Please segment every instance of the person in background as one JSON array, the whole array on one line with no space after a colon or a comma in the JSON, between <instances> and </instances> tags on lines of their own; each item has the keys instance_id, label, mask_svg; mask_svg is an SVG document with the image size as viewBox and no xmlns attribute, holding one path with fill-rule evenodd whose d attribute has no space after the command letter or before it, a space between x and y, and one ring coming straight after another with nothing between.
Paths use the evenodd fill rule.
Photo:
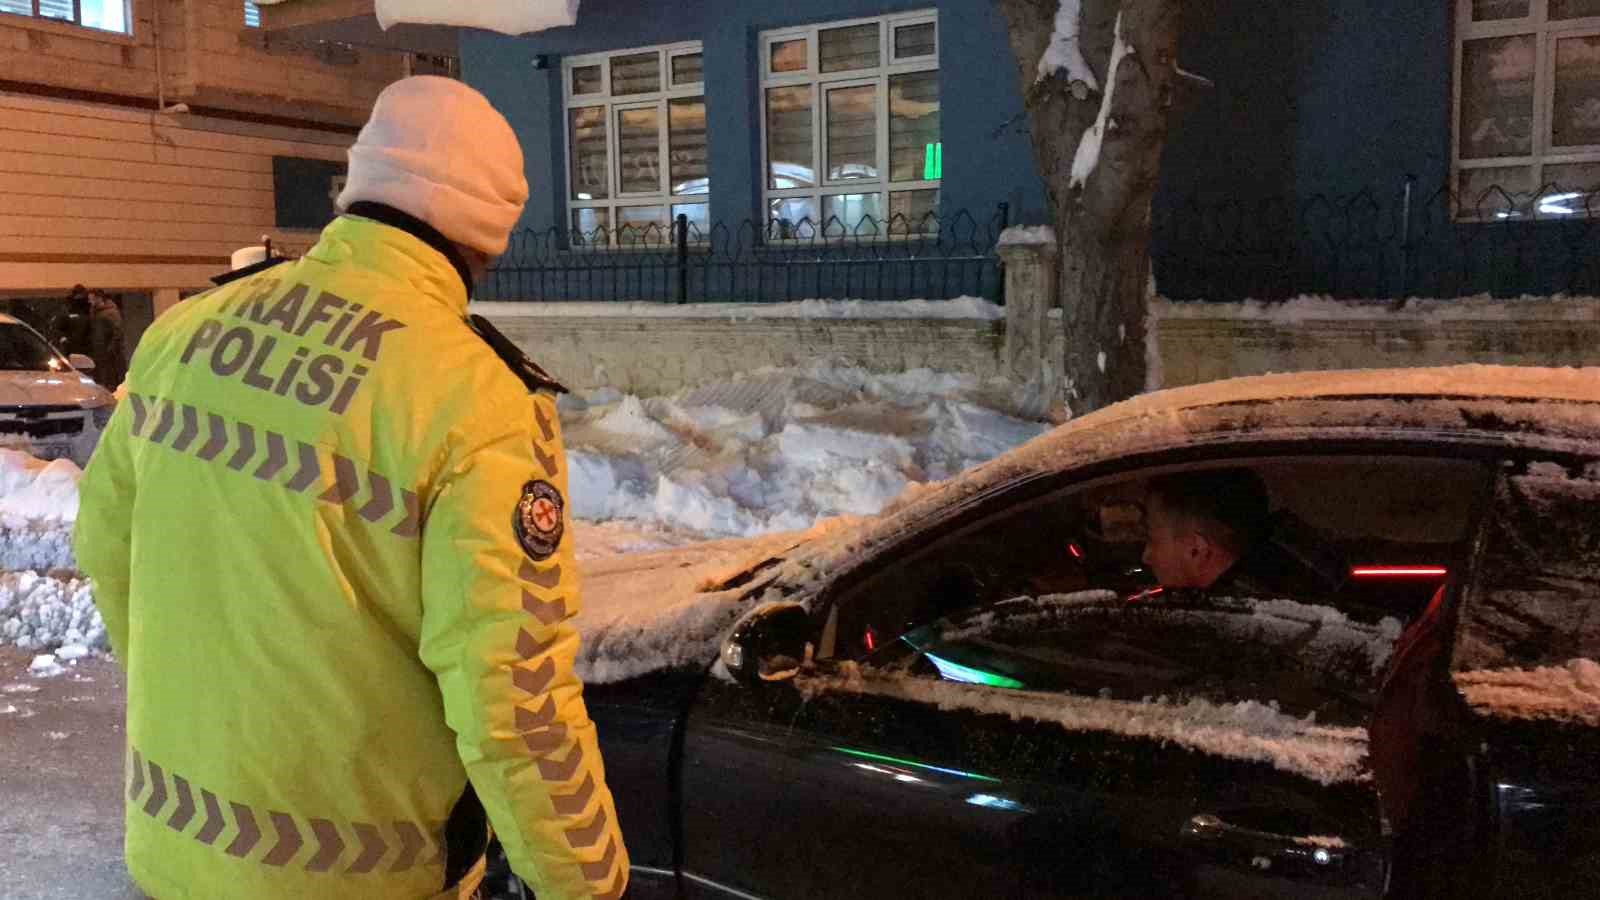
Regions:
<instances>
[{"instance_id":1,"label":"person in background","mask_svg":"<svg viewBox=\"0 0 1600 900\"><path fill-rule=\"evenodd\" d=\"M48 335L53 346L64 355L79 353L89 356L92 306L89 290L81 283L73 287L65 305L53 319Z\"/></svg>"},{"instance_id":2,"label":"person in background","mask_svg":"<svg viewBox=\"0 0 1600 900\"><path fill-rule=\"evenodd\" d=\"M542 900L622 897L630 869L596 734L576 675L578 586L556 395L564 390L488 324L467 314L474 283L503 250L528 198L522 152L512 128L482 95L459 81L421 75L384 88L352 149L340 214L309 252L181 303L151 325L133 358L126 402L119 404L82 479L75 549L127 678L128 792L125 859L137 885L161 900L315 898L417 900L472 897L482 882L491 824L516 872Z\"/></svg>"},{"instance_id":3,"label":"person in background","mask_svg":"<svg viewBox=\"0 0 1600 900\"><path fill-rule=\"evenodd\" d=\"M127 368L125 341L121 311L115 302L103 291L96 290L89 293L91 309L89 336L89 355L97 364L92 376L104 387L114 390L124 381Z\"/></svg>"}]
</instances>

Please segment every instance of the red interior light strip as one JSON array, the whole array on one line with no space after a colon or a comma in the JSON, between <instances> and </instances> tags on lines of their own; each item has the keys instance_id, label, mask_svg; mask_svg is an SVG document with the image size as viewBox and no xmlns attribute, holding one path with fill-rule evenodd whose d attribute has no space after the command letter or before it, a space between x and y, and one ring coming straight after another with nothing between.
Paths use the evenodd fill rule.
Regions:
<instances>
[{"instance_id":1,"label":"red interior light strip","mask_svg":"<svg viewBox=\"0 0 1600 900\"><path fill-rule=\"evenodd\" d=\"M1403 577L1426 578L1442 578L1448 575L1448 569L1440 566L1359 566L1351 568L1351 576L1358 578L1394 578Z\"/></svg>"}]
</instances>

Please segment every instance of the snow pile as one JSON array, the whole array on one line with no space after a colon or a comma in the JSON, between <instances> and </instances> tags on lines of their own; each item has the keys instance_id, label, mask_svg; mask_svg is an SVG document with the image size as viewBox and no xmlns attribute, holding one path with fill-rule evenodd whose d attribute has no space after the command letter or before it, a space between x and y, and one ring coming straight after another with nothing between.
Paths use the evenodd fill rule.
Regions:
<instances>
[{"instance_id":1,"label":"snow pile","mask_svg":"<svg viewBox=\"0 0 1600 900\"><path fill-rule=\"evenodd\" d=\"M105 627L94 605L89 580L76 578L62 579L31 572L0 572L0 643L12 644L26 650L59 648L65 645L101 649L108 647ZM75 651L68 650L65 654L70 658Z\"/></svg>"},{"instance_id":2,"label":"snow pile","mask_svg":"<svg viewBox=\"0 0 1600 900\"><path fill-rule=\"evenodd\" d=\"M859 693L936 706L943 710L959 710L1059 725L1068 731L1090 731L1173 744L1202 753L1249 761L1259 761L1325 785L1369 779L1365 763L1368 733L1362 728L1329 728L1283 714L1276 707L1251 701L1223 705L1195 699L1179 704L1160 698L1139 702L1069 696L1057 693L1009 690L884 674L846 664L838 676L804 677L797 685L811 694L829 691Z\"/></svg>"},{"instance_id":3,"label":"snow pile","mask_svg":"<svg viewBox=\"0 0 1600 900\"><path fill-rule=\"evenodd\" d=\"M1375 677L1383 670L1403 629L1402 623L1394 617L1385 617L1375 625L1367 625L1352 620L1343 612L1333 607L1301 603L1289 599L1245 600L1253 614L1250 621L1261 628L1278 632L1278 645L1294 644L1318 671L1332 671L1352 654L1364 660L1371 675Z\"/></svg>"},{"instance_id":4,"label":"snow pile","mask_svg":"<svg viewBox=\"0 0 1600 900\"><path fill-rule=\"evenodd\" d=\"M75 569L71 548L71 530L78 513L78 482L83 472L73 463L64 459L47 462L16 450L0 450L0 571Z\"/></svg>"},{"instance_id":5,"label":"snow pile","mask_svg":"<svg viewBox=\"0 0 1600 900\"><path fill-rule=\"evenodd\" d=\"M872 515L918 483L945 479L1043 433L1049 426L1013 418L993 408L1006 405L1012 386L926 370L887 375L822 363L800 370L767 369L725 383L682 391L669 397L645 399L605 391L567 403L563 413L574 515L585 519L646 521L712 536L751 535L804 528L836 515Z\"/></svg>"},{"instance_id":6,"label":"snow pile","mask_svg":"<svg viewBox=\"0 0 1600 900\"><path fill-rule=\"evenodd\" d=\"M646 319L650 318L747 320L756 319L971 319L993 321L1005 318L1005 308L981 297L964 296L948 300L915 299L900 301L887 301L820 299L770 303L701 303L685 304L654 302L510 302L490 301L472 304L471 312L492 319L529 317ZM1049 243L1055 243L1052 230Z\"/></svg>"},{"instance_id":7,"label":"snow pile","mask_svg":"<svg viewBox=\"0 0 1600 900\"><path fill-rule=\"evenodd\" d=\"M1529 670L1515 668L1458 672L1453 676L1457 687L1474 710L1491 716L1515 719L1551 719L1600 726L1600 663L1590 659L1573 659L1562 666L1542 667Z\"/></svg>"}]
</instances>

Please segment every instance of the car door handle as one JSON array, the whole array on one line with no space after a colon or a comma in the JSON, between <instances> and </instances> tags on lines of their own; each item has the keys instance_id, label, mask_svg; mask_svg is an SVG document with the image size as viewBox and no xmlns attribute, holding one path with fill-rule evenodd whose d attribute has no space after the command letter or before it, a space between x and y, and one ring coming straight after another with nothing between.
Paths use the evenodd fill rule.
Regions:
<instances>
[{"instance_id":1,"label":"car door handle","mask_svg":"<svg viewBox=\"0 0 1600 900\"><path fill-rule=\"evenodd\" d=\"M1341 838L1283 835L1230 824L1214 814L1204 813L1192 816L1182 827L1180 836L1186 844L1207 848L1233 862L1260 870L1286 867L1301 870L1324 870L1340 868L1352 851Z\"/></svg>"}]
</instances>

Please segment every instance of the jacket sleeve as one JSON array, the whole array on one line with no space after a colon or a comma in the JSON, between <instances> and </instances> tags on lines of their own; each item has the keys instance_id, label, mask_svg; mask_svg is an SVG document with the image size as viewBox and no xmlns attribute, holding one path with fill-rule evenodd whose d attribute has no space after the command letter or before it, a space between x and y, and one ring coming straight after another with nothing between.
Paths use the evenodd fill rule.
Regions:
<instances>
[{"instance_id":1,"label":"jacket sleeve","mask_svg":"<svg viewBox=\"0 0 1600 900\"><path fill-rule=\"evenodd\" d=\"M105 624L114 655L126 666L129 631L129 603L133 505L135 500L129 402L125 399L118 406L101 436L79 486L80 506L74 534L74 551L80 570L92 579L95 603Z\"/></svg>"},{"instance_id":2,"label":"jacket sleeve","mask_svg":"<svg viewBox=\"0 0 1600 900\"><path fill-rule=\"evenodd\" d=\"M628 881L628 863L597 741L573 666L580 641L571 621L580 599L566 499L567 471L553 399L541 394L529 397L527 414L504 417L527 422L453 452L433 495L423 530L423 596L422 659L438 678L448 722L457 735L458 753L515 870L543 899L620 896Z\"/></svg>"}]
</instances>

